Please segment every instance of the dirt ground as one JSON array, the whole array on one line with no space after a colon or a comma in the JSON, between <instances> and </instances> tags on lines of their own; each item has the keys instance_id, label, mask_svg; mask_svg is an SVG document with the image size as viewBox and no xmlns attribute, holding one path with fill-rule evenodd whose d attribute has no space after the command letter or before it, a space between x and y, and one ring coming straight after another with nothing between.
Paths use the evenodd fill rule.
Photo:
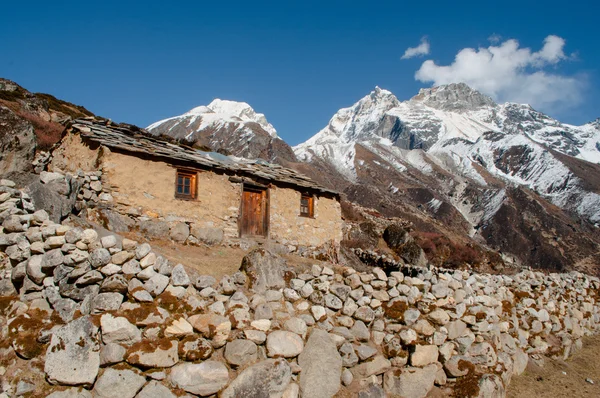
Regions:
<instances>
[{"instance_id":1,"label":"dirt ground","mask_svg":"<svg viewBox=\"0 0 600 398\"><path fill-rule=\"evenodd\" d=\"M571 398L586 397L600 397L600 336L585 338L583 348L566 361L550 359L546 358L543 369L530 361L526 371L520 376L513 378L508 388L507 398L526 398L543 397L550 398L567 397ZM594 384L588 383L585 379L591 379Z\"/></svg>"},{"instance_id":2,"label":"dirt ground","mask_svg":"<svg viewBox=\"0 0 600 398\"><path fill-rule=\"evenodd\" d=\"M153 240L149 242L155 252L162 255L174 263L183 263L187 270L192 270L198 275L209 275L213 276L218 280L225 275L232 275L240 269L241 264L243 257L250 251L237 248L216 246L218 247L192 246L177 244L171 241ZM295 268L297 273L309 269L314 264L318 264L323 265L324 263L320 261L292 255L284 255L287 264Z\"/></svg>"}]
</instances>

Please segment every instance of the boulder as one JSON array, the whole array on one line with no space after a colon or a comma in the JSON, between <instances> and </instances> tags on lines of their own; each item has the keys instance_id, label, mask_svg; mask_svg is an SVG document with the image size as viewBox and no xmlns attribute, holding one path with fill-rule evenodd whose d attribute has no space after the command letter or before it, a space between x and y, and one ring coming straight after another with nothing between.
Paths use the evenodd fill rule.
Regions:
<instances>
[{"instance_id":1,"label":"boulder","mask_svg":"<svg viewBox=\"0 0 600 398\"><path fill-rule=\"evenodd\" d=\"M249 363L256 361L258 357L258 349L256 344L251 341L243 339L237 339L227 343L224 353L224 357L230 365L237 366L243 366Z\"/></svg>"},{"instance_id":2,"label":"boulder","mask_svg":"<svg viewBox=\"0 0 600 398\"><path fill-rule=\"evenodd\" d=\"M504 398L506 394L502 381L500 377L494 374L487 374L482 376L478 383L479 391L477 398Z\"/></svg>"},{"instance_id":3,"label":"boulder","mask_svg":"<svg viewBox=\"0 0 600 398\"><path fill-rule=\"evenodd\" d=\"M284 259L278 255L261 248L252 251L245 256L242 261L241 268L248 276L250 280L250 287L254 292L263 293L270 289L279 289L285 287L284 272L285 274L286 264Z\"/></svg>"},{"instance_id":4,"label":"boulder","mask_svg":"<svg viewBox=\"0 0 600 398\"><path fill-rule=\"evenodd\" d=\"M304 349L298 358L298 363L302 369L300 375L300 388L303 396L319 398L321 397L326 398L334 396L341 387L342 359L335 344L327 332L315 328L312 331Z\"/></svg>"},{"instance_id":5,"label":"boulder","mask_svg":"<svg viewBox=\"0 0 600 398\"><path fill-rule=\"evenodd\" d=\"M215 394L228 384L229 380L229 373L226 367L223 363L215 361L205 361L199 364L189 363L181 363L172 368L169 378L172 385L182 389L190 393L202 396L207 396Z\"/></svg>"},{"instance_id":6,"label":"boulder","mask_svg":"<svg viewBox=\"0 0 600 398\"><path fill-rule=\"evenodd\" d=\"M136 398L177 398L177 396L171 392L169 388L159 383L158 381L152 380L136 395Z\"/></svg>"},{"instance_id":7,"label":"boulder","mask_svg":"<svg viewBox=\"0 0 600 398\"><path fill-rule=\"evenodd\" d=\"M47 378L50 383L68 385L82 385L91 386L96 378L100 364L99 346L97 337L98 327L93 324L88 316L84 316L65 325L54 331L46 353L44 369Z\"/></svg>"},{"instance_id":8,"label":"boulder","mask_svg":"<svg viewBox=\"0 0 600 398\"><path fill-rule=\"evenodd\" d=\"M390 370L392 365L390 361L381 355L377 355L375 358L367 362L362 363L350 369L355 379L363 379L373 375L378 375Z\"/></svg>"},{"instance_id":9,"label":"boulder","mask_svg":"<svg viewBox=\"0 0 600 398\"><path fill-rule=\"evenodd\" d=\"M204 360L209 359L213 352L213 348L209 340L196 336L188 336L181 340L179 344L179 356L182 360L192 362L200 360Z\"/></svg>"},{"instance_id":10,"label":"boulder","mask_svg":"<svg viewBox=\"0 0 600 398\"><path fill-rule=\"evenodd\" d=\"M30 196L35 208L45 210L49 215L50 220L59 223L67 216L73 212L81 184L77 179L69 178L65 180L57 180L51 181L45 184L40 181L33 181L27 188L27 192Z\"/></svg>"},{"instance_id":11,"label":"boulder","mask_svg":"<svg viewBox=\"0 0 600 398\"><path fill-rule=\"evenodd\" d=\"M111 314L103 314L100 319L100 322L102 334L102 339L105 344L114 343L129 345L141 341L141 331L136 326L132 324L124 317L115 317Z\"/></svg>"},{"instance_id":12,"label":"boulder","mask_svg":"<svg viewBox=\"0 0 600 398\"><path fill-rule=\"evenodd\" d=\"M178 361L178 341L167 338L162 338L164 339L149 341L144 341L133 345L128 351L127 362L135 366L143 368L164 368L174 366Z\"/></svg>"},{"instance_id":13,"label":"boulder","mask_svg":"<svg viewBox=\"0 0 600 398\"><path fill-rule=\"evenodd\" d=\"M437 362L439 354L437 345L416 345L413 352L410 357L410 361L412 366L420 367L431 364Z\"/></svg>"},{"instance_id":14,"label":"boulder","mask_svg":"<svg viewBox=\"0 0 600 398\"><path fill-rule=\"evenodd\" d=\"M221 398L254 397L274 397L281 396L290 382L292 374L290 367L285 359L267 359L251 366L242 371L238 376L220 395Z\"/></svg>"},{"instance_id":15,"label":"boulder","mask_svg":"<svg viewBox=\"0 0 600 398\"><path fill-rule=\"evenodd\" d=\"M211 227L202 227L192 224L191 235L195 237L199 241L204 243L208 245L218 245L223 241L224 237L224 233L222 229Z\"/></svg>"},{"instance_id":16,"label":"boulder","mask_svg":"<svg viewBox=\"0 0 600 398\"><path fill-rule=\"evenodd\" d=\"M133 398L146 382L146 377L131 369L119 369L107 368L101 376L97 380L92 391L93 396L99 398Z\"/></svg>"},{"instance_id":17,"label":"boulder","mask_svg":"<svg viewBox=\"0 0 600 398\"><path fill-rule=\"evenodd\" d=\"M390 224L384 231L383 236L382 236L389 248L396 252L402 247L406 244L413 241L413 240L408 231L398 224Z\"/></svg>"},{"instance_id":18,"label":"boulder","mask_svg":"<svg viewBox=\"0 0 600 398\"><path fill-rule=\"evenodd\" d=\"M166 221L152 220L140 221L139 229L142 233L149 238L159 239L163 239L167 236L169 236L169 225Z\"/></svg>"},{"instance_id":19,"label":"boulder","mask_svg":"<svg viewBox=\"0 0 600 398\"><path fill-rule=\"evenodd\" d=\"M190 234L190 229L187 223L181 222L175 224L171 227L169 235L172 240L179 243L182 243L186 241Z\"/></svg>"},{"instance_id":20,"label":"boulder","mask_svg":"<svg viewBox=\"0 0 600 398\"><path fill-rule=\"evenodd\" d=\"M385 373L384 378L384 389L387 394L391 396L396 396L410 398L425 398L429 392L433 389L436 376L438 369L436 365L432 364L422 368L407 367L407 368L391 370Z\"/></svg>"},{"instance_id":21,"label":"boulder","mask_svg":"<svg viewBox=\"0 0 600 398\"><path fill-rule=\"evenodd\" d=\"M302 351L304 347L303 340L297 334L287 331L278 330L270 333L267 337L267 352L270 357L279 357L292 358L298 356Z\"/></svg>"}]
</instances>

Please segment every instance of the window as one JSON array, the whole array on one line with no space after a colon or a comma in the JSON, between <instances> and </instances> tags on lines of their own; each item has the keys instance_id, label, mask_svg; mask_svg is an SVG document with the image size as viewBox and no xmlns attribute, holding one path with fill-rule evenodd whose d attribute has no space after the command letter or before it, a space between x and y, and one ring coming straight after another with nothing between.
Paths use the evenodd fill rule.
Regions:
<instances>
[{"instance_id":1,"label":"window","mask_svg":"<svg viewBox=\"0 0 600 398\"><path fill-rule=\"evenodd\" d=\"M307 217L313 217L314 215L314 197L311 195L306 194L302 194L301 196L300 207L300 216Z\"/></svg>"},{"instance_id":2,"label":"window","mask_svg":"<svg viewBox=\"0 0 600 398\"><path fill-rule=\"evenodd\" d=\"M196 173L188 171L177 170L176 181L175 197L183 199L196 199Z\"/></svg>"}]
</instances>

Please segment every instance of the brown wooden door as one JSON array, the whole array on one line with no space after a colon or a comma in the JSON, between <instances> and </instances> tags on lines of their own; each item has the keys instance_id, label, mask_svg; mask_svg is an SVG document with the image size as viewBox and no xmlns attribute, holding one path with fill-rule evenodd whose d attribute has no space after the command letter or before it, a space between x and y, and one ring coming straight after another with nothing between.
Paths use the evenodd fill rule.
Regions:
<instances>
[{"instance_id":1,"label":"brown wooden door","mask_svg":"<svg viewBox=\"0 0 600 398\"><path fill-rule=\"evenodd\" d=\"M267 231L267 199L266 190L257 189L249 187L244 187L242 198L241 232L241 235L246 235L265 236Z\"/></svg>"}]
</instances>

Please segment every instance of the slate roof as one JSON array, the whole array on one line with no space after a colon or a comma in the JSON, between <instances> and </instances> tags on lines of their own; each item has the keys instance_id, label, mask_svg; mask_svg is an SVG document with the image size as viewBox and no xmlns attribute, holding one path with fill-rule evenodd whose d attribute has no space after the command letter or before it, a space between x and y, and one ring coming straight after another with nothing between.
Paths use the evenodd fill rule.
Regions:
<instances>
[{"instance_id":1,"label":"slate roof","mask_svg":"<svg viewBox=\"0 0 600 398\"><path fill-rule=\"evenodd\" d=\"M126 124L116 124L110 121L93 118L85 118L72 121L70 127L77 132L85 139L113 149L155 157L195 165L199 167L220 170L228 174L242 176L247 175L259 178L273 183L279 182L295 186L300 189L305 189L339 196L338 192L329 189L320 185L308 177L294 170L278 165L269 163L261 159L253 160L224 155L214 152L206 152L187 146L170 142L152 137L148 132L135 126Z\"/></svg>"}]
</instances>

